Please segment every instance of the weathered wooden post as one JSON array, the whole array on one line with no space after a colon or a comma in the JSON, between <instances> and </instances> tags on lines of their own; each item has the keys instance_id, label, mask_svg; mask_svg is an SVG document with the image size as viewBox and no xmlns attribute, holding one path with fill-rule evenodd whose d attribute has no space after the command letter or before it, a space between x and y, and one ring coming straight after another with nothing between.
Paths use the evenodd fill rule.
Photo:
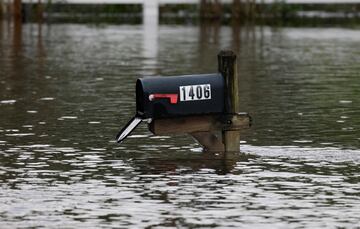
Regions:
<instances>
[{"instance_id":1,"label":"weathered wooden post","mask_svg":"<svg viewBox=\"0 0 360 229\"><path fill-rule=\"evenodd\" d=\"M232 116L237 114L240 112L239 95L239 81L237 72L236 55L231 51L221 51L218 56L218 67L219 72L223 75L227 89L225 92L225 105L226 113L231 118L227 120L228 124L232 124L234 120L233 120ZM222 130L223 136L223 140L225 147L225 151L230 151L235 152L239 151L240 147L240 135L239 130L234 130L228 129Z\"/></svg>"},{"instance_id":2,"label":"weathered wooden post","mask_svg":"<svg viewBox=\"0 0 360 229\"><path fill-rule=\"evenodd\" d=\"M13 15L15 23L21 23L22 21L22 1L20 0L14 0L13 5Z\"/></svg>"},{"instance_id":3,"label":"weathered wooden post","mask_svg":"<svg viewBox=\"0 0 360 229\"><path fill-rule=\"evenodd\" d=\"M0 22L3 18L4 12L4 1L2 0L0 0Z\"/></svg>"},{"instance_id":4,"label":"weathered wooden post","mask_svg":"<svg viewBox=\"0 0 360 229\"><path fill-rule=\"evenodd\" d=\"M240 19L241 17L241 4L240 0L233 0L232 7L232 18L235 19Z\"/></svg>"},{"instance_id":5,"label":"weathered wooden post","mask_svg":"<svg viewBox=\"0 0 360 229\"><path fill-rule=\"evenodd\" d=\"M17 56L18 55L21 53L22 49L22 22L19 20L21 19L18 19L14 21L13 26L13 38L12 36L13 44L12 43L13 50L13 54Z\"/></svg>"},{"instance_id":6,"label":"weathered wooden post","mask_svg":"<svg viewBox=\"0 0 360 229\"><path fill-rule=\"evenodd\" d=\"M200 17L203 19L220 19L222 14L222 6L219 0L201 0L200 3Z\"/></svg>"},{"instance_id":7,"label":"weathered wooden post","mask_svg":"<svg viewBox=\"0 0 360 229\"><path fill-rule=\"evenodd\" d=\"M44 7L41 1L42 0L38 0L37 3L36 9L37 13L36 12L37 22L39 23L43 23L43 17Z\"/></svg>"},{"instance_id":8,"label":"weathered wooden post","mask_svg":"<svg viewBox=\"0 0 360 229\"><path fill-rule=\"evenodd\" d=\"M8 2L7 0L5 4L6 4L5 8L6 6L6 15L8 22L9 23L11 19L12 13L12 5L10 0L8 0Z\"/></svg>"},{"instance_id":9,"label":"weathered wooden post","mask_svg":"<svg viewBox=\"0 0 360 229\"><path fill-rule=\"evenodd\" d=\"M208 17L209 8L208 3L209 5L208 0L201 0L200 3L200 18L203 19Z\"/></svg>"},{"instance_id":10,"label":"weathered wooden post","mask_svg":"<svg viewBox=\"0 0 360 229\"><path fill-rule=\"evenodd\" d=\"M212 7L213 11L212 9L213 14L213 18L220 19L222 15L222 6L220 2L218 1L220 0L214 0L213 4L212 2Z\"/></svg>"},{"instance_id":11,"label":"weathered wooden post","mask_svg":"<svg viewBox=\"0 0 360 229\"><path fill-rule=\"evenodd\" d=\"M256 14L256 1L254 0L247 0L247 19L253 20L255 18Z\"/></svg>"}]
</instances>

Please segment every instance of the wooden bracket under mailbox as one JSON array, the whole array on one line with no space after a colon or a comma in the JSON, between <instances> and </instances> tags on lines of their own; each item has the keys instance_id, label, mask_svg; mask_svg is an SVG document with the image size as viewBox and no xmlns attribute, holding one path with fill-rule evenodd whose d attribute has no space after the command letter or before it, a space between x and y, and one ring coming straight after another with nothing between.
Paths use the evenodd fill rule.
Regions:
<instances>
[{"instance_id":1,"label":"wooden bracket under mailbox","mask_svg":"<svg viewBox=\"0 0 360 229\"><path fill-rule=\"evenodd\" d=\"M197 116L174 118L153 120L149 125L149 129L153 134L158 135L187 134L189 134L193 137L208 151L225 151L225 146L223 140L222 133L230 131L234 131L238 132L251 126L251 117L246 113L235 113L237 114L215 115Z\"/></svg>"}]
</instances>

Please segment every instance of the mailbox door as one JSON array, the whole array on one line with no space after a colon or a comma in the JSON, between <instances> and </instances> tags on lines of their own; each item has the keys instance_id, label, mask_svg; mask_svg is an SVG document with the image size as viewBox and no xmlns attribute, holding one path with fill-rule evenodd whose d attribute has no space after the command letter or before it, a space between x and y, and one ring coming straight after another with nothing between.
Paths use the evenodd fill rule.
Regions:
<instances>
[{"instance_id":1,"label":"mailbox door","mask_svg":"<svg viewBox=\"0 0 360 229\"><path fill-rule=\"evenodd\" d=\"M136 93L137 115L143 118L155 118L153 119L193 115L220 113L224 113L224 89L225 85L224 80L221 74L206 74L202 75L192 75L168 77L150 77L138 79L136 85Z\"/></svg>"}]
</instances>

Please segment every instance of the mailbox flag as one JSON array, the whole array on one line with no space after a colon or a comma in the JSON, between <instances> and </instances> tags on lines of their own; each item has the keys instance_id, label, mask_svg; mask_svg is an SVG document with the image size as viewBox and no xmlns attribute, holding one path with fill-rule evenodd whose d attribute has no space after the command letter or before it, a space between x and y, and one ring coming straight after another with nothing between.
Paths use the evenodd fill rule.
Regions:
<instances>
[{"instance_id":1,"label":"mailbox flag","mask_svg":"<svg viewBox=\"0 0 360 229\"><path fill-rule=\"evenodd\" d=\"M170 104L177 104L178 100L178 94L163 94L157 93L159 94L150 94L149 96L149 100L152 101L158 99L169 99Z\"/></svg>"}]
</instances>

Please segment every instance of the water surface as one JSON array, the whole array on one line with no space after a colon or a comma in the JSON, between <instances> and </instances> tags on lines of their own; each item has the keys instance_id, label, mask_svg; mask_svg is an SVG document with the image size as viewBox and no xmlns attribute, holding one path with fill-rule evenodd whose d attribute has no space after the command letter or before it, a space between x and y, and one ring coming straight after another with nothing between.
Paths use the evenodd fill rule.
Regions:
<instances>
[{"instance_id":1,"label":"water surface","mask_svg":"<svg viewBox=\"0 0 360 229\"><path fill-rule=\"evenodd\" d=\"M110 227L131 228L182 227L188 228L207 227L263 228L269 226L281 228L359 227L360 216L360 106L360 33L359 29L325 28L308 28L201 25L197 26L183 26L163 25L149 29L139 25L101 25L53 24L47 25L25 24L19 27L0 22L0 228L55 227ZM188 136L153 136L143 124L123 145L117 145L113 140L120 127L126 123L135 112L134 88L137 77L148 75L168 75L216 72L216 56L220 49L232 49L238 54L238 68L241 78L241 108L252 115L255 125L242 133L241 156L235 161L223 161L221 155L202 152L200 146Z\"/></svg>"}]
</instances>

